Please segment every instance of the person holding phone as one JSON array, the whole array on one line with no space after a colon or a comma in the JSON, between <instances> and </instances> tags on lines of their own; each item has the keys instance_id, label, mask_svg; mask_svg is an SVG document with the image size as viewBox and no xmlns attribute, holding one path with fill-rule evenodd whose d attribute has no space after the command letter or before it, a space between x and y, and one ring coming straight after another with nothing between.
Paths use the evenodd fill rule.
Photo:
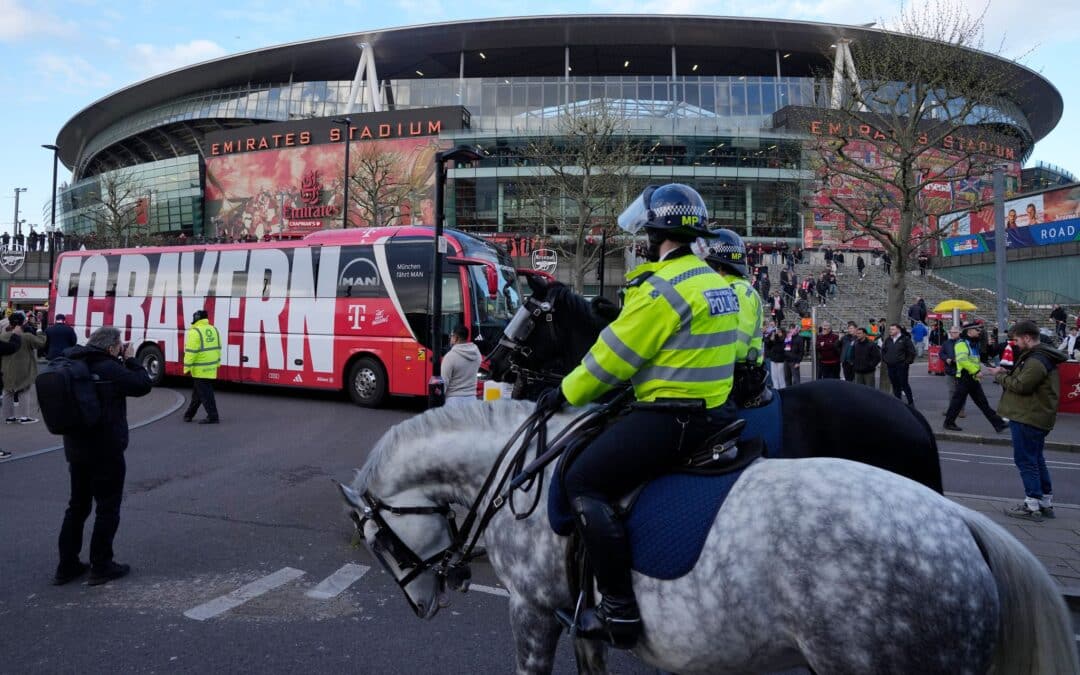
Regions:
<instances>
[{"instance_id":1,"label":"person holding phone","mask_svg":"<svg viewBox=\"0 0 1080 675\"><path fill-rule=\"evenodd\" d=\"M10 316L8 327L0 336L0 341L9 342L14 331L18 330L21 334L20 348L12 354L2 357L3 385L4 393L1 414L7 424L31 424L39 421L30 415L36 409L34 385L38 372L37 351L45 346L45 337L25 330L26 316L22 311L16 311Z\"/></svg>"}]
</instances>

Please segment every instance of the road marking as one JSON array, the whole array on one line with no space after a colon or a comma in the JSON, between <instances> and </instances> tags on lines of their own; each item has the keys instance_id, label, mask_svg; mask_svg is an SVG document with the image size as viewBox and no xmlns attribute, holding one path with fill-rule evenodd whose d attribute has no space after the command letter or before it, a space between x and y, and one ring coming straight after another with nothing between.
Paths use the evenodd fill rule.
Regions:
<instances>
[{"instance_id":1,"label":"road marking","mask_svg":"<svg viewBox=\"0 0 1080 675\"><path fill-rule=\"evenodd\" d=\"M314 588L306 593L307 597L320 600L327 600L335 597L361 578L369 571L370 567L351 563L347 563L321 582Z\"/></svg>"},{"instance_id":2,"label":"road marking","mask_svg":"<svg viewBox=\"0 0 1080 675\"><path fill-rule=\"evenodd\" d=\"M994 459L1000 460L1009 459L1008 455L999 455L976 453L968 453L953 451L940 451L939 455L953 455ZM1063 468L1069 466L1080 467L1080 462L1070 462L1062 460L1047 459L1047 464L1053 464L1061 466Z\"/></svg>"},{"instance_id":3,"label":"road marking","mask_svg":"<svg viewBox=\"0 0 1080 675\"><path fill-rule=\"evenodd\" d=\"M502 597L509 597L509 593L506 589L476 584L471 584L469 588L479 592Z\"/></svg>"},{"instance_id":4,"label":"road marking","mask_svg":"<svg viewBox=\"0 0 1080 675\"><path fill-rule=\"evenodd\" d=\"M202 621L212 618L241 605L304 575L304 571L288 567L285 567L239 588L231 592L184 612L184 616L191 619Z\"/></svg>"}]
</instances>

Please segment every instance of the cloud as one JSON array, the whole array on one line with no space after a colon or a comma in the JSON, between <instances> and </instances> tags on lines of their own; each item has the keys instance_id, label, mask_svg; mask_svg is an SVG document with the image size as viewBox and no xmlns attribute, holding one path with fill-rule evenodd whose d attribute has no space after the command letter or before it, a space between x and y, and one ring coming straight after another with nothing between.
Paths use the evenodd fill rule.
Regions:
<instances>
[{"instance_id":1,"label":"cloud","mask_svg":"<svg viewBox=\"0 0 1080 675\"><path fill-rule=\"evenodd\" d=\"M42 78L63 91L72 92L80 92L104 88L112 83L112 79L109 74L94 67L85 59L75 56L63 56L55 53L48 52L37 55L32 61L38 73Z\"/></svg>"},{"instance_id":2,"label":"cloud","mask_svg":"<svg viewBox=\"0 0 1080 675\"><path fill-rule=\"evenodd\" d=\"M210 40L202 39L197 39L189 42L168 46L163 46L141 43L134 46L136 61L135 70L146 76L151 76L163 73L194 64L223 56L228 52L225 48Z\"/></svg>"},{"instance_id":3,"label":"cloud","mask_svg":"<svg viewBox=\"0 0 1080 675\"><path fill-rule=\"evenodd\" d=\"M38 36L64 36L72 34L76 26L70 21L63 21L51 14L35 9L26 8L17 0L0 0L0 42L12 42Z\"/></svg>"}]
</instances>

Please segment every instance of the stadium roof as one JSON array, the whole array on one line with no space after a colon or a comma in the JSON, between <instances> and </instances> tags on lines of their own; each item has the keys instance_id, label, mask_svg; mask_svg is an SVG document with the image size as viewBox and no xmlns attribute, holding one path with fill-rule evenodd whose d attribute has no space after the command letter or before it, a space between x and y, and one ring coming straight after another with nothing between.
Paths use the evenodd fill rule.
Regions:
<instances>
[{"instance_id":1,"label":"stadium roof","mask_svg":"<svg viewBox=\"0 0 1080 675\"><path fill-rule=\"evenodd\" d=\"M361 32L269 47L205 62L150 78L115 92L87 106L70 119L60 131L56 141L64 166L73 167L88 142L110 125L145 108L194 93L254 83L352 80L360 54L358 43L372 44L380 79L458 78L461 54L466 53L465 77L493 77L563 75L565 46L570 46L574 76L620 74L625 59L634 61L628 75L671 74L671 45L677 45L680 73L687 74L689 58L704 64L698 74L776 75L775 50L792 55L782 61L784 75L807 76L825 66L828 47L841 37L863 42L879 39L883 32L875 28L774 19L654 15L563 15L488 19L431 24ZM1045 137L1059 121L1063 110L1062 96L1048 80L1028 68L987 53L986 58L1002 60L1015 72L1015 102L1028 119L1035 141Z\"/></svg>"}]
</instances>

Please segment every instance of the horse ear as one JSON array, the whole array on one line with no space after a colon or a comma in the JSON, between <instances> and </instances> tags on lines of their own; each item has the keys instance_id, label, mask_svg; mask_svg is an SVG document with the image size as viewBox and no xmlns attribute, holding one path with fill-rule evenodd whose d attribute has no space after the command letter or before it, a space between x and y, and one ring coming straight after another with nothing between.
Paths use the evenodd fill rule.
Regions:
<instances>
[{"instance_id":1,"label":"horse ear","mask_svg":"<svg viewBox=\"0 0 1080 675\"><path fill-rule=\"evenodd\" d=\"M360 495L350 487L335 480L334 482L338 487L343 497L347 504L354 508L361 508L360 499Z\"/></svg>"},{"instance_id":2,"label":"horse ear","mask_svg":"<svg viewBox=\"0 0 1080 675\"><path fill-rule=\"evenodd\" d=\"M618 316L621 310L619 306L609 299L602 296L596 296L591 301L592 310L597 316L609 322L614 321Z\"/></svg>"},{"instance_id":3,"label":"horse ear","mask_svg":"<svg viewBox=\"0 0 1080 675\"><path fill-rule=\"evenodd\" d=\"M534 296L539 300L544 298L549 287L547 280L537 275L529 275L527 278L527 282Z\"/></svg>"}]
</instances>

